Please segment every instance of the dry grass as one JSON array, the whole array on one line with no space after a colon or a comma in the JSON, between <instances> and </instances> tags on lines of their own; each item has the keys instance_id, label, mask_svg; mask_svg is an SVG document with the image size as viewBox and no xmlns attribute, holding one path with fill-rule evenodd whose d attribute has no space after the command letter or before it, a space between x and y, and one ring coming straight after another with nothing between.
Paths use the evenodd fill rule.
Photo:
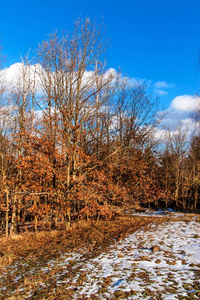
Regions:
<instances>
[{"instance_id":1,"label":"dry grass","mask_svg":"<svg viewBox=\"0 0 200 300\"><path fill-rule=\"evenodd\" d=\"M78 251L81 255L82 262L94 257L107 250L110 245L141 228L153 223L161 224L161 223L173 220L168 217L147 217L124 215L120 215L109 221L89 222L81 221L75 224L68 231L60 231L56 230L47 232L30 233L30 232L14 236L8 239L1 237L0 242L0 266L7 266L2 273L5 279L2 282L7 288L0 299L24 299L25 294L30 300L43 299L53 300L66 299L72 299L76 292L76 287L72 288L74 286L81 286L85 279L86 274L80 271L80 267L77 260L72 256L67 266L62 267L62 263L57 265L55 261L63 261L62 254ZM46 273L42 267L46 267L51 258L55 262L53 267ZM68 283L64 283L60 286L57 285L57 280L63 280L62 275L63 271L68 279ZM124 294L115 294L112 299L121 299L129 296ZM99 292L103 292L109 279L106 279L105 284ZM21 278L16 282L12 279L19 276ZM75 285L73 279L77 276L77 281ZM15 298L8 298L12 296L14 291ZM28 296L30 290L32 296ZM93 299L99 299L96 295ZM54 277L60 274L61 277ZM4 273L7 268L7 274Z\"/></svg>"},{"instance_id":2,"label":"dry grass","mask_svg":"<svg viewBox=\"0 0 200 300\"><path fill-rule=\"evenodd\" d=\"M113 243L118 240L123 239L127 234L132 233L143 226L146 226L153 221L159 223L163 220L157 220L149 218L125 216L118 216L113 220L109 221L89 222L81 221L75 224L67 231L55 231L33 233L29 232L13 236L8 239L1 237L0 242L0 267L10 266L12 271L16 262L18 267L11 276L20 276L21 278L17 283L10 278L9 271L3 283L9 288L1 299L6 299L11 296L13 291L15 291L15 299L22 299L20 289L18 292L18 286L23 287L24 292L32 291L32 295L30 299L70 299L70 293L74 294L74 290L70 291L70 285L67 289L67 296L65 289L60 290L56 287L55 276L59 271L60 267L52 269L48 274L41 272L41 267L46 265L51 260L60 259L63 253L69 253L78 250L82 252L82 260L97 256ZM72 260L69 264L69 276L73 279L74 273L79 271L72 268L78 263ZM40 284L45 283L49 287L38 294L38 288L40 291ZM35 269L34 274L30 275L31 269ZM80 273L80 284L83 279ZM52 294L57 293L53 297Z\"/></svg>"},{"instance_id":3,"label":"dry grass","mask_svg":"<svg viewBox=\"0 0 200 300\"><path fill-rule=\"evenodd\" d=\"M90 255L94 255L104 250L114 241L124 238L127 234L132 233L153 221L159 223L166 221L166 217L161 219L157 218L124 216L117 216L114 220L108 221L91 222L89 223L82 221L72 225L70 229L65 231L51 230L53 231L42 231L37 233L29 232L13 236L7 239L4 237L0 237L0 266L4 266L11 263L13 261L23 257L23 259L34 257L46 259L57 256L64 252L70 252L78 249L82 247L94 250Z\"/></svg>"},{"instance_id":4,"label":"dry grass","mask_svg":"<svg viewBox=\"0 0 200 300\"><path fill-rule=\"evenodd\" d=\"M146 226L151 223L160 223L167 222L171 220L170 216L160 218L158 217L150 217L125 215L121 214L116 216L113 220L105 221L101 220L98 222L81 220L71 225L71 228L67 230L61 230L41 231L36 233L32 232L27 232L9 237L7 240L5 236L0 236L0 267L10 264L12 261L22 258L20 257L26 258L35 257L44 259L48 259L52 257L57 257L62 253L74 251L83 247L88 250L92 249L91 255L97 255L115 241L119 240L131 233L133 233L140 228ZM196 221L200 221L200 217L197 215L186 214L176 219L176 221L181 220L187 221L196 215Z\"/></svg>"}]
</instances>

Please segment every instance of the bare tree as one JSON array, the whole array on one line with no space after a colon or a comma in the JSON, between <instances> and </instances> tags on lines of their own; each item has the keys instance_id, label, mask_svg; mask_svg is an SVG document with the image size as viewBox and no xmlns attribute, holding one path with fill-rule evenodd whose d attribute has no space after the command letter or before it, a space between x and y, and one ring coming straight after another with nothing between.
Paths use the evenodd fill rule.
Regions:
<instances>
[{"instance_id":1,"label":"bare tree","mask_svg":"<svg viewBox=\"0 0 200 300\"><path fill-rule=\"evenodd\" d=\"M35 102L35 79L34 68L29 64L28 57L25 57L22 61L22 63L17 65L16 73L12 83L9 83L8 95L8 99L10 104L11 110L10 116L11 122L10 127L10 131L15 137L13 141L12 141L15 148L15 158L20 160L23 154L23 146L24 140L27 135L32 133L33 129L34 122ZM25 210L23 206L21 193L23 192L23 185L22 174L19 168L15 175L14 184L9 186L9 192L12 197L10 198L12 210L11 215L11 227L10 232L11 236L16 231L21 218L22 207L25 214Z\"/></svg>"},{"instance_id":2,"label":"bare tree","mask_svg":"<svg viewBox=\"0 0 200 300\"><path fill-rule=\"evenodd\" d=\"M168 130L168 135L167 148L170 155L168 155L170 159L168 166L168 172L169 170L174 179L174 198L177 208L179 205L179 198L181 199L183 195L184 171L183 167L185 158L187 153L188 143L187 144L188 133L188 129L183 126L183 125L179 123L176 128L174 128L173 132L172 130ZM185 207L185 203L183 203L184 209Z\"/></svg>"},{"instance_id":3,"label":"bare tree","mask_svg":"<svg viewBox=\"0 0 200 300\"><path fill-rule=\"evenodd\" d=\"M66 154L65 158L67 179L63 182L58 182L69 191L72 183L76 181L77 175L81 170L82 166L80 162L85 150L80 147L84 136L91 134L89 123L96 123L97 141L97 151L99 154L99 113L102 107L108 99L108 93L106 99L104 91L110 84L113 78L112 74L104 73L104 53L106 49L106 40L102 32L102 28L93 23L88 19L84 20L78 20L75 24L72 35L64 33L60 36L57 32L51 34L48 40L43 42L39 47L38 52L38 60L42 67L39 74L41 86L43 90L43 109L50 139L53 141L54 148L59 147L62 152ZM56 165L56 160L54 156L52 164Z\"/></svg>"},{"instance_id":4,"label":"bare tree","mask_svg":"<svg viewBox=\"0 0 200 300\"><path fill-rule=\"evenodd\" d=\"M116 105L116 129L117 138L123 146L125 148L132 148L143 147L153 136L154 130L160 121L161 117L158 114L158 99L153 99L152 96L147 94L145 84L138 83L133 86L129 86L129 82L123 82L120 86L119 91L117 95L118 97Z\"/></svg>"}]
</instances>

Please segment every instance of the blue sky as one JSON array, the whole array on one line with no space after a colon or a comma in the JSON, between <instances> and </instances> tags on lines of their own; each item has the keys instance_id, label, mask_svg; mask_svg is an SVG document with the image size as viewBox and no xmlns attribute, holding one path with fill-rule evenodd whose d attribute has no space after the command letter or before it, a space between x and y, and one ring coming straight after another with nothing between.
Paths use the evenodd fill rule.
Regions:
<instances>
[{"instance_id":1,"label":"blue sky","mask_svg":"<svg viewBox=\"0 0 200 300\"><path fill-rule=\"evenodd\" d=\"M0 39L4 47L4 51L7 56L5 67L8 67L13 64L20 61L20 53L23 55L27 53L30 48L34 51L38 44L44 40L52 32L57 29L70 31L73 27L73 23L79 16L84 17L88 16L91 20L95 19L97 23L103 22L107 28L107 33L111 41L107 56L108 66L116 69L121 68L124 74L134 78L144 79L150 83L150 90L159 95L160 101L166 108L173 107L173 99L183 95L193 95L200 90L200 73L198 69L198 62L200 47L200 0L125 0L121 1L117 0L78 1L56 0L58 1L46 0L19 1L11 0L3 0L1 4L0 33Z\"/></svg>"}]
</instances>

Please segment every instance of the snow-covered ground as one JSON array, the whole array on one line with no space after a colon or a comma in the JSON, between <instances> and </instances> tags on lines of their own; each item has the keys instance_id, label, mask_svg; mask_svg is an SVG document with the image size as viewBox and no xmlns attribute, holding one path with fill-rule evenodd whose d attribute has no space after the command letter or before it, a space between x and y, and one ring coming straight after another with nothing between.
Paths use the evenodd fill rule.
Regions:
<instances>
[{"instance_id":1,"label":"snow-covered ground","mask_svg":"<svg viewBox=\"0 0 200 300\"><path fill-rule=\"evenodd\" d=\"M75 297L81 294L89 296L97 293L102 284L103 280L108 282L107 290L101 298L102 299L108 298L117 291L133 292L137 295L132 295L127 299L146 299L148 295L160 295L164 299L177 299L178 295L186 296L197 291L193 288L195 280L200 292L200 280L195 277L197 272L199 276L200 266L200 224L193 221L187 223L183 222L177 222L167 223L159 226L152 224L148 229L140 230L114 246L107 252L94 259L89 261L83 265L80 262L80 270L87 272L87 279L79 289Z\"/></svg>"},{"instance_id":2,"label":"snow-covered ground","mask_svg":"<svg viewBox=\"0 0 200 300\"><path fill-rule=\"evenodd\" d=\"M70 292L68 299L164 299L168 300L179 299L200 299L200 223L193 219L189 221L172 221L168 223L160 224L153 223L111 246L107 251L92 259L86 259L85 253L83 248L79 253L67 253L58 259L53 259L40 269L40 273L45 274L52 272L52 279L55 283L54 291L59 288ZM17 289L18 294L24 295L24 299L31 297L31 289L25 290L20 280L19 274L15 277L17 265L13 265L4 269L0 276L0 292L5 293L8 287L2 285L8 273L15 282L19 282ZM42 282L41 277L39 289L48 288L49 282ZM32 269L20 276L27 277L33 275L36 269ZM35 267L38 271L39 266ZM15 291L11 293L14 295Z\"/></svg>"}]
</instances>

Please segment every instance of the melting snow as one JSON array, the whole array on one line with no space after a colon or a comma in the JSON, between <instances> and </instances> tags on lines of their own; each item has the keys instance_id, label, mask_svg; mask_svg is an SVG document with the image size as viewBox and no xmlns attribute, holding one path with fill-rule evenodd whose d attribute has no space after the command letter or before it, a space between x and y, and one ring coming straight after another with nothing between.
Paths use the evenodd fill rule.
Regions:
<instances>
[{"instance_id":1,"label":"melting snow","mask_svg":"<svg viewBox=\"0 0 200 300\"><path fill-rule=\"evenodd\" d=\"M159 299L169 300L178 299L181 295L186 300L191 294L195 300L200 298L200 268L200 224L193 219L192 221L175 221L158 225L153 223L147 228L139 230L125 239L111 246L108 251L104 252L95 258L86 260L80 253L67 253L58 259L53 259L47 263L45 267L41 267L42 273L47 273L51 270L57 267L63 267L54 276L57 286L65 285L66 290L74 288L75 292L72 299L77 299L80 297L86 297L91 298L95 295L96 299L111 299L112 295L117 292L122 292L121 299L158 299L154 296L159 296ZM4 268L0 278L0 284L2 283L7 272L9 271L11 276L16 270L17 264ZM74 265L70 266L74 273L74 277L70 279L67 268L73 259ZM4 293L7 287L1 286L0 292ZM16 281L20 280L19 274L11 280ZM84 273L81 284L77 284L80 278ZM23 292L22 285L18 287L18 291ZM153 246L157 246L155 252ZM29 274L34 272L34 268Z\"/></svg>"},{"instance_id":2,"label":"melting snow","mask_svg":"<svg viewBox=\"0 0 200 300\"><path fill-rule=\"evenodd\" d=\"M194 293L197 290L184 288L194 284L195 276L195 271L200 269L200 244L198 236L200 233L200 224L193 221L188 223L183 222L169 223L163 224L158 226L154 224L150 225L148 230L140 230L119 243L107 252L94 259L89 261L84 265L80 265L80 270L87 271L87 280L78 290L77 297L80 294L90 297L91 294L97 293L99 288L93 278L100 281L109 277L111 278L111 283L107 288L107 295L112 295L116 290L129 291L137 291L137 295L128 297L128 299L147 299L142 297L143 293L148 289L154 292L155 294L159 292L163 299L178 299L177 296L180 295L184 296L186 292ZM152 245L159 245L160 251L152 252ZM171 285L176 286L175 290L170 288ZM200 285L199 278L196 282ZM100 299L104 299L103 295Z\"/></svg>"}]
</instances>

